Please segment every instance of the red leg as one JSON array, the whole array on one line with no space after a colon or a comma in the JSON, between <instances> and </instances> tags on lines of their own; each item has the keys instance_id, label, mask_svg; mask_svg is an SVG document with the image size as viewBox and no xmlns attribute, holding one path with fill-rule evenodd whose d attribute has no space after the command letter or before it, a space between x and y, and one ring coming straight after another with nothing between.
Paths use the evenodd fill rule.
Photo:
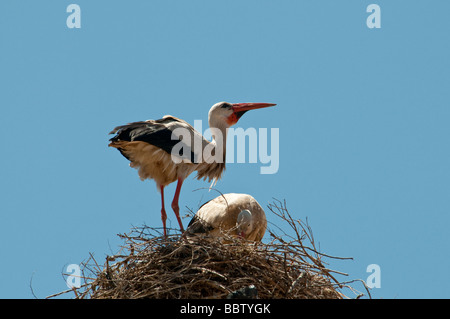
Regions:
<instances>
[{"instance_id":1,"label":"red leg","mask_svg":"<svg viewBox=\"0 0 450 319\"><path fill-rule=\"evenodd\" d=\"M172 203L172 208L174 211L180 227L180 229L183 233L184 232L184 228L183 227L182 222L179 215L179 207L178 203L181 187L183 183L183 179L179 177L178 181L174 197Z\"/></svg>"},{"instance_id":2,"label":"red leg","mask_svg":"<svg viewBox=\"0 0 450 319\"><path fill-rule=\"evenodd\" d=\"M164 234L165 238L167 236L166 231L166 223L167 215L165 210L164 201L164 186L162 185L160 186L161 196L162 207L161 210L161 217L163 224Z\"/></svg>"}]
</instances>

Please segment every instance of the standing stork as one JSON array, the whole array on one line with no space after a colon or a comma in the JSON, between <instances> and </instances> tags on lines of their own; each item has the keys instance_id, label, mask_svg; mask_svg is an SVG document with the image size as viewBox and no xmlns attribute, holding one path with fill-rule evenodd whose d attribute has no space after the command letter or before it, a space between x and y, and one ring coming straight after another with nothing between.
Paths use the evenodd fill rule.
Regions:
<instances>
[{"instance_id":1,"label":"standing stork","mask_svg":"<svg viewBox=\"0 0 450 319\"><path fill-rule=\"evenodd\" d=\"M179 207L178 203L181 187L184 181L193 171L197 171L197 179L201 179L215 182L220 179L225 167L226 141L227 129L238 121L244 113L250 110L268 107L276 105L269 103L235 103L219 102L212 106L208 115L208 120L212 135L212 141L207 140L189 124L185 121L169 115L165 116L161 119L136 122L116 127L109 134L116 134L110 141L110 146L118 149L122 155L130 161L130 166L137 169L141 180L154 179L161 194L161 215L164 231L166 237L166 222L167 216L164 203L164 187L178 180L172 206L182 233L184 229L179 214Z\"/></svg>"}]
</instances>

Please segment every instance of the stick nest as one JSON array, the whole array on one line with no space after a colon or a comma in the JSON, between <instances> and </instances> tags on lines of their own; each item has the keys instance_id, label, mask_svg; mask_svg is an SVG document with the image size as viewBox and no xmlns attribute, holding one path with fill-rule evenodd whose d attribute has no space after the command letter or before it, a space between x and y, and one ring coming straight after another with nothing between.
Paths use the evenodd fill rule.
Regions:
<instances>
[{"instance_id":1,"label":"stick nest","mask_svg":"<svg viewBox=\"0 0 450 319\"><path fill-rule=\"evenodd\" d=\"M283 235L277 234L268 229L269 241L256 243L225 235L221 238L201 237L184 237L179 234L165 237L156 229L146 226L133 228L129 234L118 234L124 241L119 254L107 257L103 266L99 265L91 254L87 261L82 263L82 277L84 285L48 297L52 297L71 291L80 299L130 299L145 298L176 299L229 298L236 297L236 291L242 290L246 287L256 287L257 298L266 299L281 298L285 299L312 298L342 299L347 297L341 292L343 288L349 288L356 294L357 292L347 284L357 281L339 282L334 276L346 274L328 269L324 264L323 258L352 259L335 257L320 253L316 248L312 232L307 222L293 219L286 208L286 202L277 201L268 205L269 211L286 223L290 234L275 226ZM255 298L255 294L243 298ZM358 293L357 298L363 295Z\"/></svg>"}]
</instances>

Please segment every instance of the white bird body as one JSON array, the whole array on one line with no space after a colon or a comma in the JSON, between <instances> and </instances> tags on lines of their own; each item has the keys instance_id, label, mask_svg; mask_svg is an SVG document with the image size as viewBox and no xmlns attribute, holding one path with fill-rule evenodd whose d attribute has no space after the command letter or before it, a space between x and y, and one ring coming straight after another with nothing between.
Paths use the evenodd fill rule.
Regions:
<instances>
[{"instance_id":1,"label":"white bird body","mask_svg":"<svg viewBox=\"0 0 450 319\"><path fill-rule=\"evenodd\" d=\"M208 141L187 122L167 114L161 119L136 122L116 127L110 134L116 134L111 140L110 146L116 148L130 161L130 166L137 169L141 180L150 179L155 180L158 189L161 193L161 214L164 230L166 236L166 221L167 217L164 205L164 187L173 182L178 181L172 206L182 232L184 229L179 214L179 207L178 203L180 191L184 180L193 172L197 170L197 179L201 179L215 182L220 179L225 168L226 141L227 129L232 125L236 124L240 117L249 110L267 107L276 105L267 103L234 103L220 102L212 106L208 115L208 120L212 135L212 140Z\"/></svg>"},{"instance_id":2,"label":"white bird body","mask_svg":"<svg viewBox=\"0 0 450 319\"><path fill-rule=\"evenodd\" d=\"M172 116L166 115L160 120L149 120L142 122L130 123L127 127L139 124L143 133L143 138L135 137L133 141L120 140L114 141L109 145L120 150L124 156L130 160L130 167L138 169L138 174L141 180L150 179L155 180L158 189L171 183L177 181L178 177L184 179L196 170L201 170L197 176L198 179L207 179L210 181L214 178L219 179L225 167L225 161L216 165L210 165L214 167L209 170L201 169L206 163L202 157L203 152L194 153L194 149L191 154L183 154L183 157L171 152L172 148L181 141L178 139L172 139L161 142L160 140L151 144L145 140L149 135L146 128L149 128L154 135L155 130L165 131L172 137L174 131L180 129L184 129L190 133L192 137L191 145L198 144L202 146L202 150L213 142L208 141L189 124L182 120ZM179 161L174 162L172 156L178 157ZM114 132L118 132L123 127L116 128Z\"/></svg>"},{"instance_id":3,"label":"white bird body","mask_svg":"<svg viewBox=\"0 0 450 319\"><path fill-rule=\"evenodd\" d=\"M245 194L229 193L217 197L201 206L187 228L186 233L189 235L206 233L209 236L221 237L225 233L231 235L242 236L248 240L255 241L261 241L265 233L267 226L267 222L264 210L261 206L251 195Z\"/></svg>"}]
</instances>

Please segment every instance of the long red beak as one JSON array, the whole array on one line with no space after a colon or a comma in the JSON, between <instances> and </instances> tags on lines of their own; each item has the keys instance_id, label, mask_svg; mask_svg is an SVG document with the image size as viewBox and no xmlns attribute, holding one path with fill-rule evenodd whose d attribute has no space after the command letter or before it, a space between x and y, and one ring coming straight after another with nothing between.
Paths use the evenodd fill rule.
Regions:
<instances>
[{"instance_id":1,"label":"long red beak","mask_svg":"<svg viewBox=\"0 0 450 319\"><path fill-rule=\"evenodd\" d=\"M235 103L231 105L234 113L241 112L256 109L274 106L277 104L267 103Z\"/></svg>"},{"instance_id":2,"label":"long red beak","mask_svg":"<svg viewBox=\"0 0 450 319\"><path fill-rule=\"evenodd\" d=\"M249 110L257 109L262 108L273 106L277 105L276 104L268 103L233 103L232 106L233 113L228 117L227 122L229 126L236 124L237 122L242 116L245 113Z\"/></svg>"}]
</instances>

